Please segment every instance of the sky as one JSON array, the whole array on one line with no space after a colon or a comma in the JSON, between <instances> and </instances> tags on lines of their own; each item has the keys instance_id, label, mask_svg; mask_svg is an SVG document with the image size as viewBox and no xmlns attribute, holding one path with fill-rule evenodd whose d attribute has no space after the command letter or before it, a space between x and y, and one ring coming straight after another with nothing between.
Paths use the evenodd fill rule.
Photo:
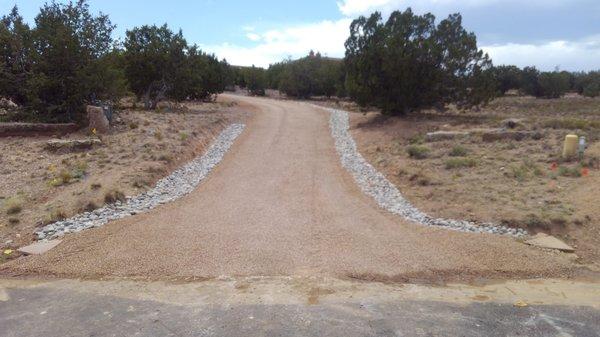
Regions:
<instances>
[{"instance_id":1,"label":"sky","mask_svg":"<svg viewBox=\"0 0 600 337\"><path fill-rule=\"evenodd\" d=\"M343 57L345 41L349 33L349 25L353 19L379 10L386 17L392 11L412 7L415 12L421 14L431 12L441 19L452 13L461 12L465 29L476 33L479 47L490 55L495 64L514 64L521 67L534 65L543 70L559 69L572 71L600 69L600 0L312 0L294 1L256 0L252 1L232 0L89 0L92 11L108 14L116 26L115 37L123 39L126 30L144 24L167 24L174 30L182 29L188 43L194 43L235 65L253 65L265 67L286 58L296 58L306 55L311 49L332 57ZM27 21L32 23L44 0L0 0L2 14L7 13L16 4Z\"/></svg>"}]
</instances>

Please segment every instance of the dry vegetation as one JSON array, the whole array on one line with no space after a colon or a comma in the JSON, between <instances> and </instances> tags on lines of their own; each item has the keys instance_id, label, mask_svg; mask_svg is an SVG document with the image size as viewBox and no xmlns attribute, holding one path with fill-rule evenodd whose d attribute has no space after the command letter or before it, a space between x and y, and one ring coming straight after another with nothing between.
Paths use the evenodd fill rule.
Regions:
<instances>
[{"instance_id":1,"label":"dry vegetation","mask_svg":"<svg viewBox=\"0 0 600 337\"><path fill-rule=\"evenodd\" d=\"M102 141L101 145L88 150L50 152L45 147L48 137L20 137L0 138L0 173L2 177L0 181L0 248L14 248L30 242L33 238L35 227L86 211L96 209L104 204L124 199L126 195L135 195L147 189L173 169L203 152L205 148L221 130L231 123L246 117L234 101L215 103L191 103L176 112L170 112L164 107L155 112L127 108L117 115L117 121L109 135L99 135ZM64 139L82 139L90 136L85 130Z\"/></svg>"},{"instance_id":2,"label":"dry vegetation","mask_svg":"<svg viewBox=\"0 0 600 337\"><path fill-rule=\"evenodd\" d=\"M498 99L480 111L438 113L433 111L396 118L385 117L376 112L356 113L351 115L351 128L362 154L400 188L403 194L418 207L436 216L502 223L514 227L523 227L535 233L541 231L558 236L577 248L577 253L582 263L598 263L600 259L600 162L600 100L571 96L560 99L543 100L526 97L506 97ZM502 127L502 121L508 118L523 119L516 130L533 131L541 135L541 139L483 141L480 133L486 129ZM565 161L561 159L563 139L568 132L586 136L590 144L583 161ZM457 131L476 130L475 134L467 137L435 142L426 141L426 133L440 130ZM357 111L352 105L338 102L344 108Z\"/></svg>"}]
</instances>

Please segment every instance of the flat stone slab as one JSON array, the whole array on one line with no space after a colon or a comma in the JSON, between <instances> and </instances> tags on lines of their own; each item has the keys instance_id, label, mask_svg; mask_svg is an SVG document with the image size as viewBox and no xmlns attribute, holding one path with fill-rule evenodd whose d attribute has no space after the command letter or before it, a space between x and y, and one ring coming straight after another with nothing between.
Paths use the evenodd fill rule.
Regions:
<instances>
[{"instance_id":1,"label":"flat stone slab","mask_svg":"<svg viewBox=\"0 0 600 337\"><path fill-rule=\"evenodd\" d=\"M61 240L52 240L50 241L42 241L36 242L32 244L18 249L18 251L28 255L37 255L42 254L57 246L57 245L61 243Z\"/></svg>"},{"instance_id":2,"label":"flat stone slab","mask_svg":"<svg viewBox=\"0 0 600 337\"><path fill-rule=\"evenodd\" d=\"M565 252L575 252L574 248L573 248L562 241L552 236L542 233L538 233L531 239L525 241L526 244L542 248L559 250Z\"/></svg>"},{"instance_id":3,"label":"flat stone slab","mask_svg":"<svg viewBox=\"0 0 600 337\"><path fill-rule=\"evenodd\" d=\"M458 138L464 138L470 136L470 132L456 131L437 131L435 132L431 132L426 134L426 141L429 142L435 142L439 141L450 140Z\"/></svg>"},{"instance_id":4,"label":"flat stone slab","mask_svg":"<svg viewBox=\"0 0 600 337\"><path fill-rule=\"evenodd\" d=\"M89 149L97 145L102 145L102 140L95 138L86 138L88 139L64 140L58 139L54 139L47 141L46 146L46 150L57 151L63 149L71 149L69 150L78 149Z\"/></svg>"}]
</instances>

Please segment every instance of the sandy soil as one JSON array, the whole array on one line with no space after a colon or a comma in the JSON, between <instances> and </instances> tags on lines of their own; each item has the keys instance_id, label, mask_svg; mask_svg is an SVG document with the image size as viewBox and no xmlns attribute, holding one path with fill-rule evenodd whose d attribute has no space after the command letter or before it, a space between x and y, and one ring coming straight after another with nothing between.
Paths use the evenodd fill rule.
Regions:
<instances>
[{"instance_id":1,"label":"sandy soil","mask_svg":"<svg viewBox=\"0 0 600 337\"><path fill-rule=\"evenodd\" d=\"M582 131L568 126L573 121L598 121L600 116L600 100L574 97L552 100L538 100L526 97L506 97L493 102L490 106L481 111L415 114L399 118L387 118L376 112L351 114L351 129L362 154L394 183L411 202L421 209L435 216L505 224L509 226L527 228L531 233L544 232L559 237L575 247L580 262L600 268L600 207L598 207L600 179L600 130L592 127ZM519 130L539 131L545 136L538 140L484 142L477 137L436 142L424 142L425 133L441 130L457 131L502 127L501 121L507 118L522 118L523 125ZM584 176L576 177L561 174L562 167L582 172L578 162L562 162L560 157L564 136L569 133L584 134L591 143L586 153L586 168ZM425 146L429 151L425 159L410 158L406 150L411 146ZM476 164L472 167L448 168L445 163L456 159L470 159ZM466 150L465 156L452 157L451 152L455 146ZM558 125L552 128L548 124Z\"/></svg>"},{"instance_id":2,"label":"sandy soil","mask_svg":"<svg viewBox=\"0 0 600 337\"><path fill-rule=\"evenodd\" d=\"M243 108L229 102L215 103L189 103L183 111L176 112L132 110L125 110L118 114L118 121L109 134L100 136L103 144L88 150L69 152L53 152L44 148L49 137L20 137L0 138L0 171L2 175L0 182L0 248L14 248L32 242L35 227L103 205L107 194L135 195L145 190L174 168L203 152L205 148L222 129L231 123L244 118ZM91 136L84 131L69 135L66 139L83 139ZM22 209L18 212L9 212L9 204L15 203L15 199ZM70 181L62 181L63 177L67 177Z\"/></svg>"},{"instance_id":3,"label":"sandy soil","mask_svg":"<svg viewBox=\"0 0 600 337\"><path fill-rule=\"evenodd\" d=\"M372 280L393 281L465 279L482 276L497 277L569 276L575 266L567 254L538 250L506 237L462 233L420 226L405 221L378 208L371 199L361 193L348 173L341 167L328 128L328 112L297 103L253 98L238 98L256 107L246 129L221 163L195 191L186 197L145 214L110 223L104 227L69 236L57 247L44 255L21 258L2 265L2 273L13 275L51 275L71 277L133 277L159 279L213 278L225 275L233 276L326 275Z\"/></svg>"}]
</instances>

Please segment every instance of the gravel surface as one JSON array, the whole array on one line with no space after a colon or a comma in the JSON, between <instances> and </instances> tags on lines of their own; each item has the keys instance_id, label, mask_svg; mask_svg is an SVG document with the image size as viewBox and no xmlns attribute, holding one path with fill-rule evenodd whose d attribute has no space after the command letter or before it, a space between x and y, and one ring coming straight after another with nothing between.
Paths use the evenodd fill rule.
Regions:
<instances>
[{"instance_id":1,"label":"gravel surface","mask_svg":"<svg viewBox=\"0 0 600 337\"><path fill-rule=\"evenodd\" d=\"M436 226L421 226L380 208L373 199L361 191L351 174L341 165L329 127L330 112L294 102L234 96L240 106L253 113L244 130L221 162L199 186L186 196L141 214L110 222L101 227L66 236L59 245L44 254L21 257L0 265L0 275L51 275L59 277L88 278L133 277L143 279L180 280L215 278L226 276L329 276L388 281L471 279L477 277L500 278L527 276L543 277L568 275L573 265L567 254L552 254L523 244L507 236L448 231Z\"/></svg>"},{"instance_id":2,"label":"gravel surface","mask_svg":"<svg viewBox=\"0 0 600 337\"><path fill-rule=\"evenodd\" d=\"M343 166L350 172L363 192L374 198L378 205L388 211L402 216L411 221L428 226L436 226L466 232L482 232L520 237L527 235L526 230L510 228L489 223L476 223L471 221L436 218L422 212L407 201L396 187L362 157L349 131L349 116L346 111L329 108L324 108L330 112L330 129L335 141L335 145Z\"/></svg>"},{"instance_id":3,"label":"gravel surface","mask_svg":"<svg viewBox=\"0 0 600 337\"><path fill-rule=\"evenodd\" d=\"M145 212L160 205L177 199L191 192L210 172L221 160L232 144L244 129L244 124L233 124L223 130L204 155L198 157L182 167L176 170L168 176L158 181L155 187L139 195L132 197L127 197L125 202L118 201L90 212L86 212L65 220L59 221L45 226L36 232L38 240L54 239L69 233L79 232L86 229L103 226L110 221Z\"/></svg>"}]
</instances>

